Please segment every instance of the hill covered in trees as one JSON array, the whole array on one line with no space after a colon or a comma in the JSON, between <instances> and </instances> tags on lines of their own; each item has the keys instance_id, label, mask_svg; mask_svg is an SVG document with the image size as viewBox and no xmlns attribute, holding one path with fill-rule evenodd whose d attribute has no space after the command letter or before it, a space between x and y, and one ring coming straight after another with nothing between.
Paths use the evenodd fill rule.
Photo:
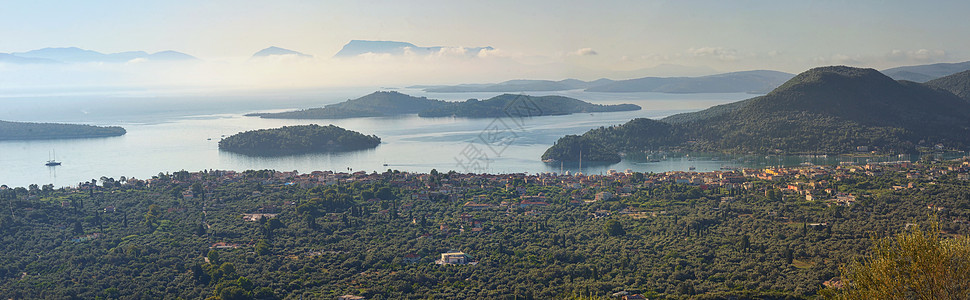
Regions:
<instances>
[{"instance_id":1,"label":"hill covered in trees","mask_svg":"<svg viewBox=\"0 0 970 300\"><path fill-rule=\"evenodd\" d=\"M373 135L368 136L357 132L348 130L333 125L323 126L312 124L297 126L285 126L281 128L256 130L239 133L228 137L219 141L219 149L248 155L261 156L272 156L326 152L335 152L359 150L377 147L380 143L380 138Z\"/></svg>"},{"instance_id":2,"label":"hill covered in trees","mask_svg":"<svg viewBox=\"0 0 970 300\"><path fill-rule=\"evenodd\" d=\"M126 131L124 128L116 126L99 126L75 124L45 123L15 122L0 121L0 140L20 140L43 139L61 139L84 138L109 137L125 135Z\"/></svg>"},{"instance_id":3,"label":"hill covered in trees","mask_svg":"<svg viewBox=\"0 0 970 300\"><path fill-rule=\"evenodd\" d=\"M970 102L970 71L962 72L939 78L927 82L924 84L946 90Z\"/></svg>"},{"instance_id":4,"label":"hill covered in trees","mask_svg":"<svg viewBox=\"0 0 970 300\"><path fill-rule=\"evenodd\" d=\"M267 118L292 119L324 119L389 116L407 114L417 114L421 117L463 117L472 118L562 115L574 113L593 112L606 112L640 110L639 106L631 104L605 105L594 104L572 98L560 96L535 96L504 94L485 100L470 99L463 102L451 102L411 96L397 92L377 92L355 99L340 103L328 105L322 108L313 108L304 110L275 113L256 113L246 115Z\"/></svg>"},{"instance_id":5,"label":"hill covered in trees","mask_svg":"<svg viewBox=\"0 0 970 300\"><path fill-rule=\"evenodd\" d=\"M258 113L250 114L246 116L258 116L262 118L289 119L332 119L362 117L375 117L417 113L432 108L447 105L446 101L428 99L424 97L415 97L393 91L379 91L362 97L335 104L331 104L321 108L312 108L303 110L275 113Z\"/></svg>"},{"instance_id":6,"label":"hill covered in trees","mask_svg":"<svg viewBox=\"0 0 970 300\"><path fill-rule=\"evenodd\" d=\"M902 153L915 151L922 146L942 145L950 148L963 149L970 145L970 103L946 91L914 82L893 80L875 70L839 66L815 68L800 74L766 95L697 112L674 115L661 120L635 120L623 125L594 129L582 135L580 140L573 141L572 145L581 145L606 153L676 149L738 153L817 154L842 154L854 152L861 148L887 153ZM543 154L544 159L573 161L577 159L562 154L572 152L563 144L557 143Z\"/></svg>"},{"instance_id":7,"label":"hill covered in trees","mask_svg":"<svg viewBox=\"0 0 970 300\"><path fill-rule=\"evenodd\" d=\"M455 102L422 111L417 114L422 117L460 117L477 118L500 117L524 117L558 115L565 115L577 113L607 112L641 110L639 106L632 104L604 105L591 103L572 98L560 96L532 96L524 95L504 94L485 100L470 99L463 102Z\"/></svg>"}]
</instances>

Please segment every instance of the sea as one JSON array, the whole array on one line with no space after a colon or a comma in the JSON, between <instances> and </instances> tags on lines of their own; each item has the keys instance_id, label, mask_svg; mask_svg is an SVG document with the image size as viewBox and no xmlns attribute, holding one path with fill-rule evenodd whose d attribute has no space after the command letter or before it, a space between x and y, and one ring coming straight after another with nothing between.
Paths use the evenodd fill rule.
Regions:
<instances>
[{"instance_id":1,"label":"sea","mask_svg":"<svg viewBox=\"0 0 970 300\"><path fill-rule=\"evenodd\" d=\"M628 155L618 164L572 163L545 163L539 157L563 135L577 135L598 127L619 125L635 118L659 118L750 98L758 95L739 93L672 94L662 93L598 93L579 90L527 93L531 95L560 95L600 104L634 103L642 107L639 111L508 118L421 118L416 115L318 120L280 120L244 116L254 112L274 112L318 107L360 97L378 90L391 91L449 101L490 98L501 93L429 93L419 89L387 87L356 87L274 90L186 88L160 88L142 89L120 88L0 89L0 120L123 126L128 133L119 137L79 139L0 141L0 184L11 187L52 184L56 187L73 186L103 177L148 179L159 174L179 171L228 170L240 171L265 169L305 172L328 170L339 172L380 172L391 170L414 172L509 173L564 173L605 174L611 170L647 172L690 171L700 172L735 168L811 164L863 163L872 160L893 160L898 158L798 156L732 156L698 153L659 153ZM382 138L382 143L374 149L342 153L297 155L278 157L253 157L218 150L219 139L244 131L302 124L333 125ZM51 159L61 162L59 166L44 166Z\"/></svg>"}]
</instances>

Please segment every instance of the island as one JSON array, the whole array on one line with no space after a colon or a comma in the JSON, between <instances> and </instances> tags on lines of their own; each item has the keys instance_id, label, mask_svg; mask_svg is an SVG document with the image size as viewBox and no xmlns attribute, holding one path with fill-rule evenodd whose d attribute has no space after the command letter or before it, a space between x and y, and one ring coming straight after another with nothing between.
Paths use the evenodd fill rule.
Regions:
<instances>
[{"instance_id":1,"label":"island","mask_svg":"<svg viewBox=\"0 0 970 300\"><path fill-rule=\"evenodd\" d=\"M276 113L253 113L245 115L264 118L287 119L332 119L362 117L374 117L415 114L421 117L453 117L482 118L565 115L575 113L608 112L641 110L639 106L632 104L601 105L561 96L537 96L505 94L485 100L470 99L462 102L451 102L407 95L396 91L379 91L359 98L318 108Z\"/></svg>"},{"instance_id":2,"label":"island","mask_svg":"<svg viewBox=\"0 0 970 300\"><path fill-rule=\"evenodd\" d=\"M248 131L235 134L219 141L219 149L221 150L253 156L279 156L312 153L343 152L375 148L381 143L380 138L374 135L365 135L358 132L347 130L333 125L323 126L312 124L310 125L286 126L279 128Z\"/></svg>"},{"instance_id":3,"label":"island","mask_svg":"<svg viewBox=\"0 0 970 300\"><path fill-rule=\"evenodd\" d=\"M970 147L970 102L948 91L961 88L946 88L947 83L959 84L967 80L943 78L933 86L907 81L897 81L875 70L838 66L814 68L798 75L766 95L710 108L702 111L675 115L659 120L636 119L622 125L593 129L580 136L566 136L542 154L543 161L579 161L579 148L608 162L617 162L620 153L674 150L733 153L780 154L823 154L880 153L884 154L913 153L926 148L960 150ZM584 154L583 161L594 161ZM953 74L964 77L969 74Z\"/></svg>"},{"instance_id":4,"label":"island","mask_svg":"<svg viewBox=\"0 0 970 300\"><path fill-rule=\"evenodd\" d=\"M50 139L65 139L88 138L110 137L119 136L126 134L126 129L116 126L99 126L79 124L44 123L0 121L0 140L27 140Z\"/></svg>"},{"instance_id":5,"label":"island","mask_svg":"<svg viewBox=\"0 0 970 300\"><path fill-rule=\"evenodd\" d=\"M276 113L252 113L245 116L257 116L262 118L285 119L333 119L363 117L376 117L407 114L415 114L424 110L447 105L448 102L420 97L416 97L393 91L378 91L356 99L352 99L341 103L331 104L321 108L314 108Z\"/></svg>"},{"instance_id":6,"label":"island","mask_svg":"<svg viewBox=\"0 0 970 300\"><path fill-rule=\"evenodd\" d=\"M455 117L478 118L513 117L522 117L564 115L581 113L630 111L641 110L640 106L632 104L626 104L608 105L594 104L576 99L562 96L535 96L508 94L504 94L485 100L470 99L463 102L455 102L422 111L417 114L422 117Z\"/></svg>"}]
</instances>

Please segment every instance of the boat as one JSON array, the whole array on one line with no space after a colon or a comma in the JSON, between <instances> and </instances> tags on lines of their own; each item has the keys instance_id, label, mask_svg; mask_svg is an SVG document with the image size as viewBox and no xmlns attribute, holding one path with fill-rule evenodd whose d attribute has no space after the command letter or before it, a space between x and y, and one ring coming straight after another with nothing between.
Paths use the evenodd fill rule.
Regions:
<instances>
[{"instance_id":1,"label":"boat","mask_svg":"<svg viewBox=\"0 0 970 300\"><path fill-rule=\"evenodd\" d=\"M54 156L53 151L51 157L45 164L47 166L57 166L61 165L61 162L59 162L54 159Z\"/></svg>"}]
</instances>

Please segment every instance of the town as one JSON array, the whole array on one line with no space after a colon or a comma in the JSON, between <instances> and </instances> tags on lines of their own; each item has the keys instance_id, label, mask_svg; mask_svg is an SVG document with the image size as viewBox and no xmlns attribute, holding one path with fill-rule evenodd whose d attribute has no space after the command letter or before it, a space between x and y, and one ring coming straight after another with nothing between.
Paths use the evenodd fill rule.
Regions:
<instances>
[{"instance_id":1,"label":"town","mask_svg":"<svg viewBox=\"0 0 970 300\"><path fill-rule=\"evenodd\" d=\"M120 287L111 293L156 296L138 283L98 276L107 265L133 272L146 261L170 261L145 279L159 286L181 286L183 296L192 297L236 292L270 299L302 295L313 298L375 299L404 297L565 298L626 296L630 299L700 295L764 295L808 297L822 289L840 287L839 267L865 253L873 236L886 236L914 226L938 226L946 235L970 234L970 158L953 160L780 167L694 172L643 173L611 171L603 175L542 173L538 174L474 174L447 172L414 173L389 170L384 172L284 171L263 170L160 173L148 179L105 177L65 188L0 186L0 200L11 209L0 214L3 238L25 237L26 244L4 240L2 251L36 258L37 264L0 259L0 285L15 286L17 295L45 296L36 283L65 279L39 266L61 264L59 253L73 253L89 263L75 265L77 274L92 274L84 279Z\"/></svg>"}]
</instances>

